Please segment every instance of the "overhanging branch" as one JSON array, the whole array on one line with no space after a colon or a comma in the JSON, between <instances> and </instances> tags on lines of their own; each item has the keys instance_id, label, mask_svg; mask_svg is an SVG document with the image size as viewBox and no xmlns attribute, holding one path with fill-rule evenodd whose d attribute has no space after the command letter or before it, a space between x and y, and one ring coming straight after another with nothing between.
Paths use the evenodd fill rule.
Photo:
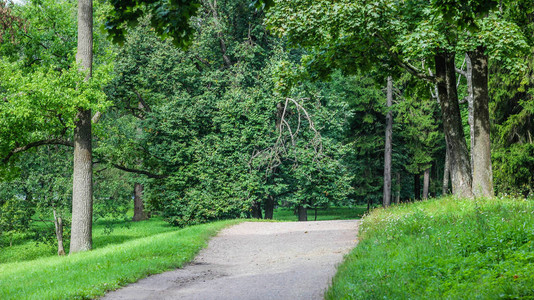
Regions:
<instances>
[{"instance_id":1,"label":"overhanging branch","mask_svg":"<svg viewBox=\"0 0 534 300\"><path fill-rule=\"evenodd\" d=\"M8 153L6 157L2 159L2 161L5 165L13 155L17 153L26 151L32 148L33 148L45 145L62 145L71 147L75 147L72 141L67 140L57 138L59 139L51 139L41 140L29 143L23 146L15 148Z\"/></svg>"},{"instance_id":2,"label":"overhanging branch","mask_svg":"<svg viewBox=\"0 0 534 300\"><path fill-rule=\"evenodd\" d=\"M169 175L161 175L152 173L144 170L134 169L119 165L119 164L112 163L113 166L118 169L126 172L140 174L145 175L150 178L157 179L163 179L169 177Z\"/></svg>"}]
</instances>

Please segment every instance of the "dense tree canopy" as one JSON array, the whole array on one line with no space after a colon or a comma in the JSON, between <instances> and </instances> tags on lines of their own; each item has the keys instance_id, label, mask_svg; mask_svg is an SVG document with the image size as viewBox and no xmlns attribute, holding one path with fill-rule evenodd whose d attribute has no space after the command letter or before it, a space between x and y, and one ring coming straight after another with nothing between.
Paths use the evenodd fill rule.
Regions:
<instances>
[{"instance_id":1,"label":"dense tree canopy","mask_svg":"<svg viewBox=\"0 0 534 300\"><path fill-rule=\"evenodd\" d=\"M135 220L158 214L171 224L181 226L234 217L272 218L276 207L293 209L301 221L307 219L307 209L380 203L384 192L384 155L386 128L392 128L390 175L392 203L445 194L451 189L458 196L490 197L502 193L517 193L527 197L532 191L534 166L533 121L532 9L526 1L360 1L306 0L284 1L210 0L189 1L94 1L93 18L95 32L84 35L93 41L94 58L89 66L79 53L81 33L77 29L77 0L40 0L16 4L0 1L0 208L0 246L12 243L19 232L31 232L36 239L53 240L62 233L51 228L46 235L37 223L50 220L64 224L66 239L78 218L73 200L76 191L74 147L82 121L92 133L86 142L92 144L92 158L87 159L94 188L94 212L87 217L125 216L135 201ZM386 78L391 78L392 103L387 103Z\"/></svg>"}]
</instances>

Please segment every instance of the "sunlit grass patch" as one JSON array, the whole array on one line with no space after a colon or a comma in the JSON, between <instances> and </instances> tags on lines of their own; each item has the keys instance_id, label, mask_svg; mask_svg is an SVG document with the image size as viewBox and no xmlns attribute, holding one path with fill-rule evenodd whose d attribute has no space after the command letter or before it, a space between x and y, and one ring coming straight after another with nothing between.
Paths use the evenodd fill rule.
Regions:
<instances>
[{"instance_id":1,"label":"sunlit grass patch","mask_svg":"<svg viewBox=\"0 0 534 300\"><path fill-rule=\"evenodd\" d=\"M501 298L534 298L534 204L532 200L502 198L469 200L448 197L418 203L401 205L387 209L377 209L363 219L360 231L360 242L340 268L327 295L327 299L455 299L478 298L486 299Z\"/></svg>"},{"instance_id":2,"label":"sunlit grass patch","mask_svg":"<svg viewBox=\"0 0 534 300\"><path fill-rule=\"evenodd\" d=\"M0 299L61 299L94 298L127 283L133 282L148 275L179 267L193 259L197 252L207 244L208 239L224 227L241 221L233 220L200 225L135 239L118 244L113 244L87 252L80 253L64 257L48 257L30 261L0 264Z\"/></svg>"}]
</instances>

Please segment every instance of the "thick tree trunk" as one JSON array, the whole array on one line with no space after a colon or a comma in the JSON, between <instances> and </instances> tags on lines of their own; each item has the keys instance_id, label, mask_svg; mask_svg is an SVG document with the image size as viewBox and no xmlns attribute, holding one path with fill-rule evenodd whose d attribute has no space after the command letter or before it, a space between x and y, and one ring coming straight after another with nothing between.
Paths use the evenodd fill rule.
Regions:
<instances>
[{"instance_id":1,"label":"thick tree trunk","mask_svg":"<svg viewBox=\"0 0 534 300\"><path fill-rule=\"evenodd\" d=\"M421 198L421 189L420 174L415 174L414 177L414 199L416 200L420 200Z\"/></svg>"},{"instance_id":2,"label":"thick tree trunk","mask_svg":"<svg viewBox=\"0 0 534 300\"><path fill-rule=\"evenodd\" d=\"M144 210L143 195L144 186L143 185L139 183L135 183L134 186L134 215L132 220L134 221L138 221L147 220L148 216Z\"/></svg>"},{"instance_id":3,"label":"thick tree trunk","mask_svg":"<svg viewBox=\"0 0 534 300\"><path fill-rule=\"evenodd\" d=\"M61 217L56 214L56 210L54 208L53 212L55 229L56 236L58 244L58 255L60 256L64 256L65 252L63 242L63 222Z\"/></svg>"},{"instance_id":4,"label":"thick tree trunk","mask_svg":"<svg viewBox=\"0 0 534 300\"><path fill-rule=\"evenodd\" d=\"M447 195L449 192L449 186L450 170L449 153L448 148L448 144L446 141L446 146L444 168L443 180L442 191L442 195Z\"/></svg>"},{"instance_id":5,"label":"thick tree trunk","mask_svg":"<svg viewBox=\"0 0 534 300\"><path fill-rule=\"evenodd\" d=\"M307 208L302 205L299 205L297 209L298 219L298 221L307 221Z\"/></svg>"},{"instance_id":6,"label":"thick tree trunk","mask_svg":"<svg viewBox=\"0 0 534 300\"><path fill-rule=\"evenodd\" d=\"M72 203L72 225L71 232L70 253L89 250L92 248L92 225L93 203L92 168L92 147L91 142L92 138L91 127L91 111L86 109L79 109L75 122L74 137L73 194ZM93 52L92 51L92 34L93 20L92 13L93 11L92 0L78 0L78 43L77 48L76 61L80 66L83 71L87 72L87 81L91 77Z\"/></svg>"},{"instance_id":7,"label":"thick tree trunk","mask_svg":"<svg viewBox=\"0 0 534 300\"><path fill-rule=\"evenodd\" d=\"M275 204L275 200L273 195L269 195L266 200L265 205L265 219L273 219L274 208Z\"/></svg>"},{"instance_id":8,"label":"thick tree trunk","mask_svg":"<svg viewBox=\"0 0 534 300\"><path fill-rule=\"evenodd\" d=\"M397 172L396 175L396 185L397 185L396 189L396 193L395 204L399 204L400 202L401 183L401 177L400 172Z\"/></svg>"},{"instance_id":9,"label":"thick tree trunk","mask_svg":"<svg viewBox=\"0 0 534 300\"><path fill-rule=\"evenodd\" d=\"M260 202L254 201L252 204L251 210L252 212L252 218L258 219L262 219L262 213L261 206Z\"/></svg>"},{"instance_id":10,"label":"thick tree trunk","mask_svg":"<svg viewBox=\"0 0 534 300\"><path fill-rule=\"evenodd\" d=\"M438 88L438 94L442 111L444 131L448 145L451 177L453 193L459 197L472 198L471 183L471 174L470 161L463 129L456 88L456 77L454 61L454 54L440 53L435 55L436 75L436 81Z\"/></svg>"},{"instance_id":11,"label":"thick tree trunk","mask_svg":"<svg viewBox=\"0 0 534 300\"><path fill-rule=\"evenodd\" d=\"M488 84L488 58L483 47L479 47L474 51L468 53L472 64L473 105L473 129L474 131L472 147L473 169L473 177L472 188L474 196L479 197L494 197L491 156L490 141L489 99Z\"/></svg>"},{"instance_id":12,"label":"thick tree trunk","mask_svg":"<svg viewBox=\"0 0 534 300\"><path fill-rule=\"evenodd\" d=\"M430 174L430 168L429 168L424 171L424 174L423 179L424 177L423 184L423 199L427 200L429 197L429 192Z\"/></svg>"},{"instance_id":13,"label":"thick tree trunk","mask_svg":"<svg viewBox=\"0 0 534 300\"><path fill-rule=\"evenodd\" d=\"M383 207L388 207L391 203L391 173L392 157L391 159L392 151L392 130L393 118L391 109L393 98L393 85L391 76L388 76L387 81L387 100L386 104L388 111L386 117L385 145L384 164L384 176L383 199Z\"/></svg>"}]
</instances>

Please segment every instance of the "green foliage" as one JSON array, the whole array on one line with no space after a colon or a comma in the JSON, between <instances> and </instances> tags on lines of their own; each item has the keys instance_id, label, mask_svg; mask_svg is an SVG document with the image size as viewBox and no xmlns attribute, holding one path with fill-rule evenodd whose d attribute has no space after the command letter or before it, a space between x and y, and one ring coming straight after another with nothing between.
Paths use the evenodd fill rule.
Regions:
<instances>
[{"instance_id":1,"label":"green foliage","mask_svg":"<svg viewBox=\"0 0 534 300\"><path fill-rule=\"evenodd\" d=\"M463 299L471 297L478 297L486 299L509 298L529 298L533 296L532 289L534 278L532 272L534 252L534 206L532 200L513 199L509 198L494 199L466 200L449 197L394 207L390 209L377 209L364 218L360 230L360 242L340 268L327 295L327 299L407 298L414 299Z\"/></svg>"},{"instance_id":2,"label":"green foliage","mask_svg":"<svg viewBox=\"0 0 534 300\"><path fill-rule=\"evenodd\" d=\"M196 15L201 4L199 0L189 1L144 0L123 1L114 0L111 3L112 7L108 12L105 28L113 41L122 43L126 34L126 30L128 26L132 27L138 24L138 20L144 15L150 15L150 23L158 35L164 38L170 37L173 38L173 43L179 46L186 46L190 44L194 31L193 27L189 21L190 18Z\"/></svg>"},{"instance_id":3,"label":"green foliage","mask_svg":"<svg viewBox=\"0 0 534 300\"><path fill-rule=\"evenodd\" d=\"M506 148L498 148L493 151L493 156L494 168L493 166L495 185L495 189L501 193L522 195L526 197L534 192L533 190L534 178L534 144L514 144Z\"/></svg>"},{"instance_id":4,"label":"green foliage","mask_svg":"<svg viewBox=\"0 0 534 300\"><path fill-rule=\"evenodd\" d=\"M0 207L0 247L5 247L6 241L9 246L13 244L14 235L28 230L30 225L31 219L33 212L31 205L29 205L28 201L14 198L3 202L3 203Z\"/></svg>"},{"instance_id":5,"label":"green foliage","mask_svg":"<svg viewBox=\"0 0 534 300\"><path fill-rule=\"evenodd\" d=\"M319 87L300 79L299 67L289 60L279 41L269 36L261 24L261 17L243 1L220 2L217 7L205 6L198 11L202 26L196 29L195 41L187 51L176 49L170 43L159 41L150 30L147 19L141 21L141 25L130 32L116 65L116 77L107 90L118 108L106 122L112 122L114 129L107 132L100 155L108 161L134 169L152 170L146 181L145 196L152 210L160 211L172 224L183 226L225 218L232 218L249 215L251 204L256 201L261 202L271 196L287 205L324 206L337 201L345 201L348 184L346 173L339 161L343 149L336 150L339 144L343 120L342 103L326 94L322 95ZM293 97L296 102L289 102L285 116L288 126L294 129L301 125L300 132L291 138L287 130L279 134L277 108L287 100L283 97ZM311 123L300 108L304 108L310 115L317 128L323 135L320 140L324 150L319 157L312 145L316 145L316 135L309 127ZM233 23L227 21L231 18L242 21Z\"/></svg>"}]
</instances>

